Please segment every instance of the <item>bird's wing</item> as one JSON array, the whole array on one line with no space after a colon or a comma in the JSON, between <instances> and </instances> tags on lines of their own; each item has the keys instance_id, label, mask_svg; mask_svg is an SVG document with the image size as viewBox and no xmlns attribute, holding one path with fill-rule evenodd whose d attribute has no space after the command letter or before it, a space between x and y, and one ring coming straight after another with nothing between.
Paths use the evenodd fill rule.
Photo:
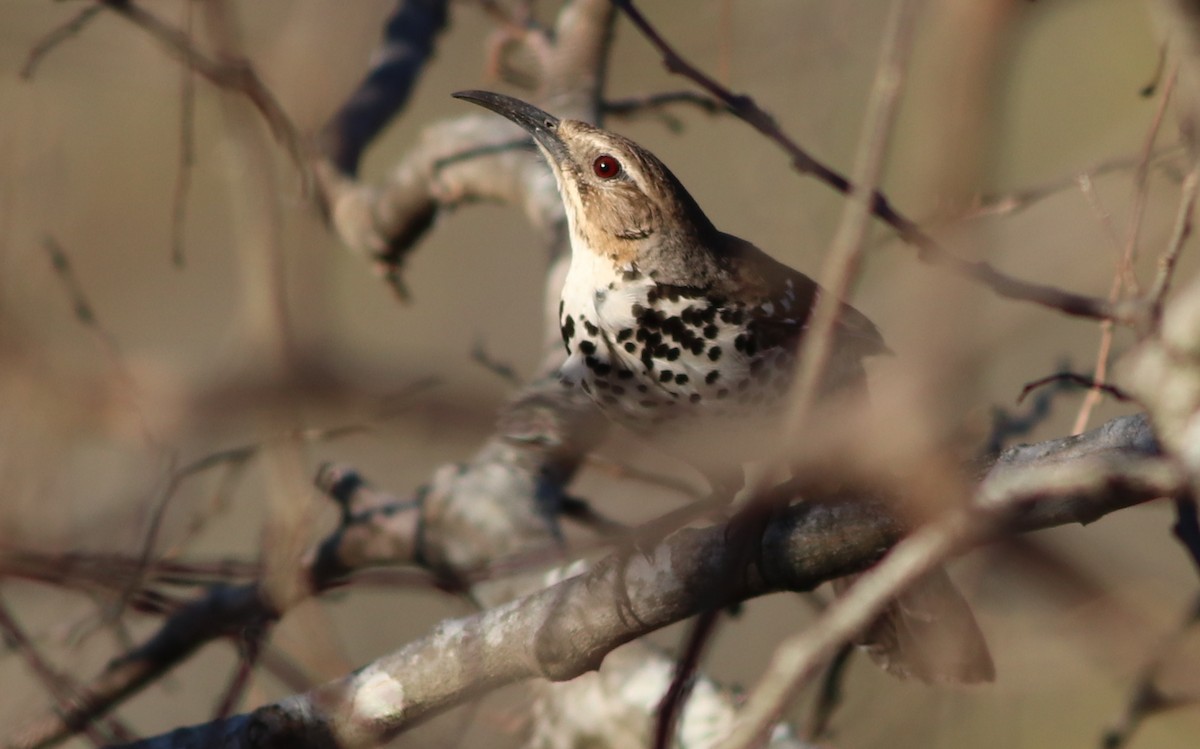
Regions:
<instances>
[{"instance_id":1,"label":"bird's wing","mask_svg":"<svg viewBox=\"0 0 1200 749\"><path fill-rule=\"evenodd\" d=\"M736 271L725 276L735 287L724 292L731 297L759 300L753 311L760 334L770 339L764 343L780 345L788 338L794 340L806 328L819 296L824 290L810 277L776 260L752 244L733 235L723 234L721 243L728 267ZM835 333L840 350L857 358L889 353L878 329L863 313L843 301Z\"/></svg>"}]
</instances>

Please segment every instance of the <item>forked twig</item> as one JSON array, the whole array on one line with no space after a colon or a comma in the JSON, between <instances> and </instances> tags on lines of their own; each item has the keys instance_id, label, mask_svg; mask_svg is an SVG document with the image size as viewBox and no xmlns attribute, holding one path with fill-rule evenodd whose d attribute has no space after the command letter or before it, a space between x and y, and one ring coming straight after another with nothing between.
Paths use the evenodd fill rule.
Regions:
<instances>
[{"instance_id":1,"label":"forked twig","mask_svg":"<svg viewBox=\"0 0 1200 749\"><path fill-rule=\"evenodd\" d=\"M64 23L49 32L31 48L26 60L19 73L20 77L25 80L31 80L35 74L37 68L46 55L62 43L83 31L92 20L97 17L99 13L105 9L103 4L93 4L82 9Z\"/></svg>"},{"instance_id":2,"label":"forked twig","mask_svg":"<svg viewBox=\"0 0 1200 749\"><path fill-rule=\"evenodd\" d=\"M276 139L286 149L301 177L305 192L308 192L312 181L302 136L275 96L260 78L251 62L245 58L213 59L196 47L188 33L172 26L130 0L99 0L103 5L145 31L188 68L219 88L235 91L245 97L258 110Z\"/></svg>"}]
</instances>

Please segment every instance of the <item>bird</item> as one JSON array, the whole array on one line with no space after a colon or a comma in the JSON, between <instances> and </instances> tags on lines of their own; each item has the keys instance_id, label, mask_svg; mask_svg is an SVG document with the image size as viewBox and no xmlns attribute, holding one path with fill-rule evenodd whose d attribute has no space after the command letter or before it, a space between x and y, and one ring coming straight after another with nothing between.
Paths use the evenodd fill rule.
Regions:
<instances>
[{"instance_id":1,"label":"bird","mask_svg":"<svg viewBox=\"0 0 1200 749\"><path fill-rule=\"evenodd\" d=\"M564 207L572 255L559 300L559 324L567 356L558 374L565 387L579 387L610 420L650 439L655 446L697 467L720 494L737 488L743 462L754 461L778 435L775 425L797 371L797 350L823 289L812 278L775 259L750 242L719 230L676 176L657 156L628 138L579 120L561 119L517 98L473 89L452 95L493 111L526 130L553 172ZM940 570L912 594L901 597L861 640L867 652L890 672L927 681L970 683L992 680L995 669L970 607ZM889 352L877 327L862 312L841 301L821 393L823 397L866 392L865 358ZM956 652L945 658L928 643L943 616L955 630Z\"/></svg>"}]
</instances>

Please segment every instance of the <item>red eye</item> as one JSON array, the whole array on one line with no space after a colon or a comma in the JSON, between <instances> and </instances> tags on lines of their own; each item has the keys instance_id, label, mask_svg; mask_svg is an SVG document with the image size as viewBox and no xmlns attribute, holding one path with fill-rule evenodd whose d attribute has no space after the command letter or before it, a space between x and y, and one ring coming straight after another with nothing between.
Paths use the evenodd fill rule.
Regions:
<instances>
[{"instance_id":1,"label":"red eye","mask_svg":"<svg viewBox=\"0 0 1200 749\"><path fill-rule=\"evenodd\" d=\"M621 173L621 165L614 157L605 154L596 158L593 163L593 169L596 176L602 179L612 179Z\"/></svg>"}]
</instances>

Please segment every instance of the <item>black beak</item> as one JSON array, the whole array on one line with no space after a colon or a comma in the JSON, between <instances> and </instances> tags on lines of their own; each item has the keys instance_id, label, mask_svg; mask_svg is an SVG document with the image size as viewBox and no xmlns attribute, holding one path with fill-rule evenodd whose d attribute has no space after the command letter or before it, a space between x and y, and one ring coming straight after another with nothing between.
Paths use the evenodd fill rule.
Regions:
<instances>
[{"instance_id":1,"label":"black beak","mask_svg":"<svg viewBox=\"0 0 1200 749\"><path fill-rule=\"evenodd\" d=\"M570 156L565 144L558 135L559 119L542 110L516 98L480 90L454 92L453 97L474 103L491 110L505 117L529 132L537 143L543 148L554 161L563 164Z\"/></svg>"}]
</instances>

